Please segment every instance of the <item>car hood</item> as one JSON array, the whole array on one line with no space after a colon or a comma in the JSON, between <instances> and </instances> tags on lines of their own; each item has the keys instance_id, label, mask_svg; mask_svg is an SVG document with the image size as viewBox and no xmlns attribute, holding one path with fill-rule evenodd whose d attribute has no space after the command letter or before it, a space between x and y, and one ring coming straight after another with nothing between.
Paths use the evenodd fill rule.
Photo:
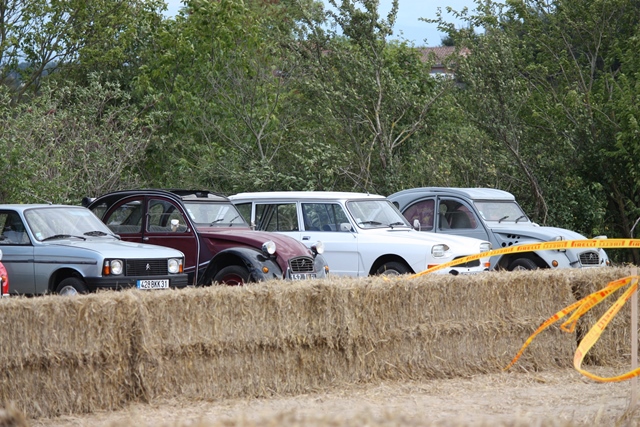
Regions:
<instances>
[{"instance_id":1,"label":"car hood","mask_svg":"<svg viewBox=\"0 0 640 427\"><path fill-rule=\"evenodd\" d=\"M566 240L581 240L586 239L586 237L576 232L566 229L554 227L527 225L516 226L507 224L505 225L496 225L491 227L491 229L494 233L501 234L515 235L520 237L529 238L533 240L544 241L550 241L560 236Z\"/></svg>"},{"instance_id":2,"label":"car hood","mask_svg":"<svg viewBox=\"0 0 640 427\"><path fill-rule=\"evenodd\" d=\"M403 239L407 242L433 245L436 244L445 244L451 248L454 252L462 254L470 254L479 252L480 244L487 241L469 237L454 235L419 232L413 229L405 228L399 229L370 229L360 233L363 235L368 235L385 236L385 238L399 239Z\"/></svg>"},{"instance_id":3,"label":"car hood","mask_svg":"<svg viewBox=\"0 0 640 427\"><path fill-rule=\"evenodd\" d=\"M301 256L312 256L312 252L304 244L292 237L277 233L259 231L255 231L247 228L243 229L239 229L234 227L229 228L203 227L198 227L198 233L203 237L208 237L217 241L224 240L235 244L231 246L246 246L261 250L262 246L265 242L272 241L276 244L276 253L281 256L286 260Z\"/></svg>"},{"instance_id":4,"label":"car hood","mask_svg":"<svg viewBox=\"0 0 640 427\"><path fill-rule=\"evenodd\" d=\"M161 246L123 241L108 237L102 237L98 238L87 238L87 240L75 239L62 239L42 243L42 246L53 247L63 247L71 249L80 249L90 251L101 254L105 258L151 259L177 257L184 257L183 253L175 249Z\"/></svg>"}]
</instances>

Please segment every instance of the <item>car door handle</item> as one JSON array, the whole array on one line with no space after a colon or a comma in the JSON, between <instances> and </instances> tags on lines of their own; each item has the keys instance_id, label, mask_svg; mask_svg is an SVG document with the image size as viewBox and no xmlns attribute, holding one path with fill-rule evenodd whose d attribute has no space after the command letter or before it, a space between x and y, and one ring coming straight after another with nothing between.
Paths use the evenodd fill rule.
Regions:
<instances>
[{"instance_id":1,"label":"car door handle","mask_svg":"<svg viewBox=\"0 0 640 427\"><path fill-rule=\"evenodd\" d=\"M310 236L304 236L303 235L302 240L310 240Z\"/></svg>"}]
</instances>

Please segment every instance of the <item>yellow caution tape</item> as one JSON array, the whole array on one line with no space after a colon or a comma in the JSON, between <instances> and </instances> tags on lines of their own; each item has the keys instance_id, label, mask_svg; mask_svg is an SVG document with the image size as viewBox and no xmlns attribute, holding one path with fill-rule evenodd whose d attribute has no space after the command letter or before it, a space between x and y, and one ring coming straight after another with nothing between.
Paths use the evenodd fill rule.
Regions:
<instances>
[{"instance_id":1,"label":"yellow caution tape","mask_svg":"<svg viewBox=\"0 0 640 427\"><path fill-rule=\"evenodd\" d=\"M604 330L626 302L637 289L640 276L630 276L609 283L606 287L601 290L597 291L561 310L545 321L525 342L517 354L505 369L506 370L513 366L536 336L551 325L571 313L570 317L560 326L562 330L570 333L574 332L578 319L618 289L630 284L629 288L624 292L589 331L581 341L574 356L574 368L584 376L600 382L617 382L640 376L640 367L614 377L600 377L582 369L581 365L586 354L598 340ZM543 250L558 250L582 248L640 248L640 239L584 239L582 240L566 240L517 245L472 255L441 264L411 276L416 277L436 271L444 268L495 255Z\"/></svg>"},{"instance_id":2,"label":"yellow caution tape","mask_svg":"<svg viewBox=\"0 0 640 427\"><path fill-rule=\"evenodd\" d=\"M438 265L413 275L411 277L417 277L442 269L467 262L497 255L544 250L560 250L586 248L640 248L640 239L584 239L582 240L565 240L546 242L521 244L480 253L460 258L444 263Z\"/></svg>"},{"instance_id":3,"label":"yellow caution tape","mask_svg":"<svg viewBox=\"0 0 640 427\"><path fill-rule=\"evenodd\" d=\"M629 379L640 375L640 367L615 377L601 377L588 372L581 367L585 355L597 341L606 327L626 302L637 289L639 276L630 276L609 283L604 289L593 293L558 312L544 322L525 342L516 355L505 369L506 371L513 366L536 336L551 325L573 311L573 314L561 325L561 329L570 333L574 331L578 319L592 308L601 302L616 290L631 283L629 287L616 301L589 331L581 341L574 356L574 368L584 376L600 382L617 382Z\"/></svg>"}]
</instances>

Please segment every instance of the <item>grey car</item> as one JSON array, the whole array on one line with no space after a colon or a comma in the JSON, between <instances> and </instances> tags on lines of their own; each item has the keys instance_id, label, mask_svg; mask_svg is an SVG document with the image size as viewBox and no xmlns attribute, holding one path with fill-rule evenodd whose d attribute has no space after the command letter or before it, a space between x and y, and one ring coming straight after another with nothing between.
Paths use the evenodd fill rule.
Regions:
<instances>
[{"instance_id":1,"label":"grey car","mask_svg":"<svg viewBox=\"0 0 640 427\"><path fill-rule=\"evenodd\" d=\"M529 243L535 243L565 240L582 240L587 238L576 232L562 228L542 226L532 222L517 202L513 194L499 189L485 188L422 187L404 190L388 196L412 225L422 231L472 237L490 241L494 250ZM545 250L497 255L491 257L491 269L516 270L530 270L540 268L585 268L609 266L610 262L606 252L600 248L579 248L580 249ZM593 238L606 238L606 236L599 236Z\"/></svg>"},{"instance_id":2,"label":"grey car","mask_svg":"<svg viewBox=\"0 0 640 427\"><path fill-rule=\"evenodd\" d=\"M187 275L183 272L184 256L179 250L153 245L123 242L89 210L81 206L19 204L13 205L0 205L0 248L3 254L2 261L11 280L11 294L35 295L53 293L69 295L94 291L101 289L120 289L134 287L141 289L179 288L187 286Z\"/></svg>"}]
</instances>

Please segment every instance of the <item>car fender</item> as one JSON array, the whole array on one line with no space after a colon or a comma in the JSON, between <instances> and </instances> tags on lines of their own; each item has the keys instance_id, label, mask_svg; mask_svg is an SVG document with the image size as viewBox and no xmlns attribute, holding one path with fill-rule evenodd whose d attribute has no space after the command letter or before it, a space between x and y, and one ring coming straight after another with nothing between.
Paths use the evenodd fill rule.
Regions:
<instances>
[{"instance_id":1,"label":"car fender","mask_svg":"<svg viewBox=\"0 0 640 427\"><path fill-rule=\"evenodd\" d=\"M232 265L242 265L248 269L253 279L257 281L261 281L278 278L283 280L284 276L281 268L277 263L275 257L269 257L262 252L251 248L239 247L234 247L223 250L214 256L210 261L205 273L199 278L198 285L210 284L218 271L227 266ZM263 270L264 266L269 270L266 274Z\"/></svg>"}]
</instances>

